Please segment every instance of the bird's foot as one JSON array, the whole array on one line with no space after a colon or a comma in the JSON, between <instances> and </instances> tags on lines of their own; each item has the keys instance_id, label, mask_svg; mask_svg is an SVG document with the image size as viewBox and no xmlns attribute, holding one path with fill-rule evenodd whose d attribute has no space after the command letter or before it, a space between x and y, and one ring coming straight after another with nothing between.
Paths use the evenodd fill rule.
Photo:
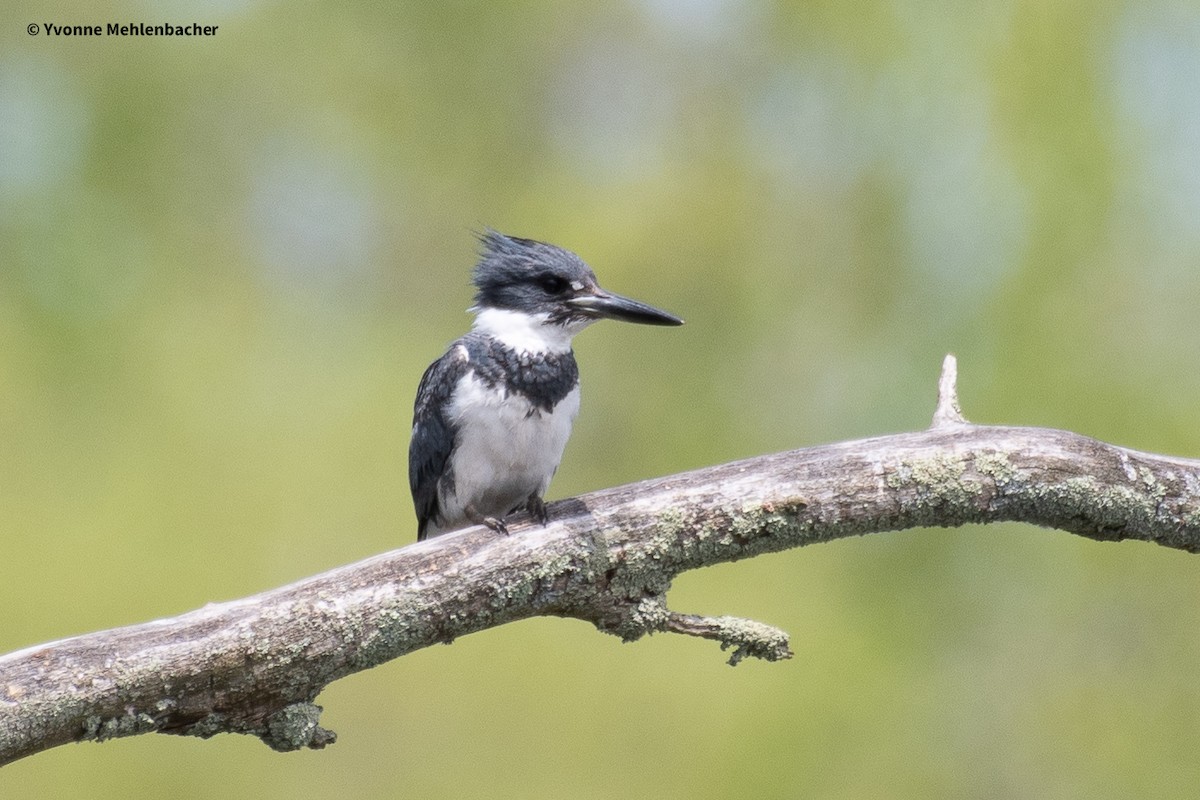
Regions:
<instances>
[{"instance_id":1,"label":"bird's foot","mask_svg":"<svg viewBox=\"0 0 1200 800\"><path fill-rule=\"evenodd\" d=\"M508 535L509 532L505 520L501 518L486 516L480 519L479 523L484 525L495 532L502 535Z\"/></svg>"},{"instance_id":2,"label":"bird's foot","mask_svg":"<svg viewBox=\"0 0 1200 800\"><path fill-rule=\"evenodd\" d=\"M505 521L503 517L494 517L483 514L476 510L472 505L468 505L463 511L468 520L474 524L483 525L495 532L502 535L507 535L509 532Z\"/></svg>"},{"instance_id":3,"label":"bird's foot","mask_svg":"<svg viewBox=\"0 0 1200 800\"><path fill-rule=\"evenodd\" d=\"M549 517L546 505L542 498L535 494L529 496L526 502L525 508L540 524L544 526L548 523Z\"/></svg>"}]
</instances>

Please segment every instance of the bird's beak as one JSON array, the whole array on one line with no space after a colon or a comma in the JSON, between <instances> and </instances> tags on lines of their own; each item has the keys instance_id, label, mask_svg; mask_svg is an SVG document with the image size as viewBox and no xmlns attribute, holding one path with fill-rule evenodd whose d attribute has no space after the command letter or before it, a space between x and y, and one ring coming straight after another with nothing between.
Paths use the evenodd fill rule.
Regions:
<instances>
[{"instance_id":1,"label":"bird's beak","mask_svg":"<svg viewBox=\"0 0 1200 800\"><path fill-rule=\"evenodd\" d=\"M634 323L651 325L674 326L683 325L683 320L665 311L635 300L597 289L594 293L572 298L566 301L571 306L597 318L605 318Z\"/></svg>"}]
</instances>

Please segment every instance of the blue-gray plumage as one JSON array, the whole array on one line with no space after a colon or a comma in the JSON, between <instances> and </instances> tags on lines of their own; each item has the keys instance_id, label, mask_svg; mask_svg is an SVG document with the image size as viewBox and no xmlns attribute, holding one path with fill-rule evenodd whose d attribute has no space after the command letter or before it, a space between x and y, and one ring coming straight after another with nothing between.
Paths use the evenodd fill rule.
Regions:
<instances>
[{"instance_id":1,"label":"blue-gray plumage","mask_svg":"<svg viewBox=\"0 0 1200 800\"><path fill-rule=\"evenodd\" d=\"M490 230L481 236L482 254L474 272L476 321L472 331L459 339L425 371L418 389L409 454L409 479L418 521L418 541L471 524L484 524L501 533L506 532L505 517L524 508L543 523L548 519L542 498L559 463L579 406L578 370L571 347L572 337L601 317L653 325L680 325L683 321L669 313L601 289L591 269L576 254L546 243L504 235Z\"/></svg>"}]
</instances>

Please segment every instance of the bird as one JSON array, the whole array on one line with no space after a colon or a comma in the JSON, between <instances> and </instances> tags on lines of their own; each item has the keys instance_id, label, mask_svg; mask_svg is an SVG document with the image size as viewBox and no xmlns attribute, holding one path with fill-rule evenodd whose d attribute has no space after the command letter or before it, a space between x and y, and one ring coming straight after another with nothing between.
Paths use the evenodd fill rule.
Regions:
<instances>
[{"instance_id":1,"label":"bird","mask_svg":"<svg viewBox=\"0 0 1200 800\"><path fill-rule=\"evenodd\" d=\"M543 498L561 459L580 405L579 372L572 348L573 337L600 318L665 327L683 325L683 320L663 310L601 289L593 270L575 253L546 242L506 235L489 228L479 235L481 251L472 275L475 288L473 327L425 370L416 395L409 452L409 482L418 522L418 541L477 523L507 535L507 518L523 509L544 526L549 518Z\"/></svg>"}]
</instances>

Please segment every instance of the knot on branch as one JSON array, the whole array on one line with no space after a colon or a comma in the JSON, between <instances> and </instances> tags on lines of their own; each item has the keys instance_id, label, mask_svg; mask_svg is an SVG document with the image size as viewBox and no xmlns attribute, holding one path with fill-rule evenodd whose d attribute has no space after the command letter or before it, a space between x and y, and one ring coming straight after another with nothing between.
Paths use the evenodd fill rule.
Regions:
<instances>
[{"instance_id":1,"label":"knot on branch","mask_svg":"<svg viewBox=\"0 0 1200 800\"><path fill-rule=\"evenodd\" d=\"M601 596L587 608L574 610L571 614L592 623L600 630L619 637L625 642L632 642L647 634L666 629L671 612L667 609L664 596L658 594L635 598L616 598L609 596Z\"/></svg>"},{"instance_id":2,"label":"knot on branch","mask_svg":"<svg viewBox=\"0 0 1200 800\"><path fill-rule=\"evenodd\" d=\"M266 730L261 736L262 741L276 751L287 752L305 748L320 749L336 741L336 733L318 725L322 707L309 702L301 702L288 705L271 715L266 721Z\"/></svg>"}]
</instances>

